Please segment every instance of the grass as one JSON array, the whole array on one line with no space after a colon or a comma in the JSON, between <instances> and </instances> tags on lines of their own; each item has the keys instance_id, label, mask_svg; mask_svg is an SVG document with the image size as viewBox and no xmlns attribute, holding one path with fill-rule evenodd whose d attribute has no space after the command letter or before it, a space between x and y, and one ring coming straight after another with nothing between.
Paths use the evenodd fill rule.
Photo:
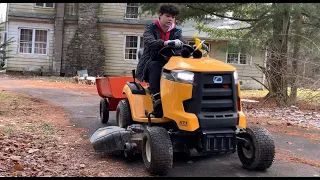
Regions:
<instances>
[{"instance_id":1,"label":"grass","mask_svg":"<svg viewBox=\"0 0 320 180\"><path fill-rule=\"evenodd\" d=\"M13 125L12 124L8 124L3 127L3 131L6 136L10 136L12 134L13 130Z\"/></svg>"},{"instance_id":2,"label":"grass","mask_svg":"<svg viewBox=\"0 0 320 180\"><path fill-rule=\"evenodd\" d=\"M311 103L312 104L319 105L320 103L320 92L319 90L317 91L306 89L298 89L297 96L297 100L301 102ZM268 90L241 90L241 94L242 98L261 98L267 95L268 94ZM290 88L288 91L288 94L290 94Z\"/></svg>"},{"instance_id":3,"label":"grass","mask_svg":"<svg viewBox=\"0 0 320 180\"><path fill-rule=\"evenodd\" d=\"M8 103L13 102L15 104L21 102L22 100L21 98L14 96L7 91L0 91L0 103Z\"/></svg>"},{"instance_id":4,"label":"grass","mask_svg":"<svg viewBox=\"0 0 320 180\"><path fill-rule=\"evenodd\" d=\"M267 90L241 90L241 97L246 98L254 97L255 98L260 98L265 96L269 93L268 92Z\"/></svg>"},{"instance_id":5,"label":"grass","mask_svg":"<svg viewBox=\"0 0 320 180\"><path fill-rule=\"evenodd\" d=\"M23 121L19 122L19 126L15 126L10 123L17 123L16 118L20 116L25 116L25 113L29 111L36 111L38 105L35 105L35 107L30 107L34 100L22 96L13 94L8 91L0 91L0 104L2 105L0 108L0 114L3 118L3 122L0 122L1 130L5 135L10 136L14 131L21 130L32 133L40 133L46 135L51 135L55 133L55 130L53 126L43 121L44 117L36 115L31 112L31 116L28 116L37 122L29 123Z\"/></svg>"},{"instance_id":6,"label":"grass","mask_svg":"<svg viewBox=\"0 0 320 180\"><path fill-rule=\"evenodd\" d=\"M8 101L11 100L12 97L11 94L5 91L1 91L0 94L0 102Z\"/></svg>"},{"instance_id":7,"label":"grass","mask_svg":"<svg viewBox=\"0 0 320 180\"><path fill-rule=\"evenodd\" d=\"M45 135L49 135L53 133L54 133L54 131L53 126L47 123L42 123L40 126L41 129Z\"/></svg>"},{"instance_id":8,"label":"grass","mask_svg":"<svg viewBox=\"0 0 320 180\"><path fill-rule=\"evenodd\" d=\"M7 76L8 75L13 78L19 79L34 80L50 82L54 82L67 83L71 83L73 82L73 78L71 77L52 76L45 76L33 75L35 76L27 75L22 75L21 73L13 72L7 72Z\"/></svg>"}]
</instances>

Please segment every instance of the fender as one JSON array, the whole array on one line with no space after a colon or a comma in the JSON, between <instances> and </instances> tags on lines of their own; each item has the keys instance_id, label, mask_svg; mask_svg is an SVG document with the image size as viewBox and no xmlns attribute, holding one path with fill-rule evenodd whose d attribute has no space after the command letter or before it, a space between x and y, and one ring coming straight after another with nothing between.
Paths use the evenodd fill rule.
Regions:
<instances>
[{"instance_id":1,"label":"fender","mask_svg":"<svg viewBox=\"0 0 320 180\"><path fill-rule=\"evenodd\" d=\"M146 95L146 94L145 90L140 83L134 82L127 82L126 84L130 89L132 93L133 94Z\"/></svg>"},{"instance_id":2,"label":"fender","mask_svg":"<svg viewBox=\"0 0 320 180\"><path fill-rule=\"evenodd\" d=\"M130 85L126 84L123 89L123 95L124 93L129 101L132 119L135 121L142 122L148 122L148 120L145 116L145 110L149 111L147 112L152 112L153 110L153 106L152 99L149 93L145 90L144 91L144 95L142 94L134 94L130 88ZM152 123L161 123L170 122L171 120L167 118L152 118ZM132 83L131 86L135 87L134 83L133 85Z\"/></svg>"}]
</instances>

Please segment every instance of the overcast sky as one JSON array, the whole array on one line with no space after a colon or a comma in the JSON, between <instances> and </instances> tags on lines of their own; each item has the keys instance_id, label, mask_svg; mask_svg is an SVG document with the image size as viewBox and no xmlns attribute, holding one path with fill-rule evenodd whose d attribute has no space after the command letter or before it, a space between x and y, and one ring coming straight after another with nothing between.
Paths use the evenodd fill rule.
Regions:
<instances>
[{"instance_id":1,"label":"overcast sky","mask_svg":"<svg viewBox=\"0 0 320 180\"><path fill-rule=\"evenodd\" d=\"M7 3L0 3L0 18L3 18L1 19L0 20L0 22L3 22L5 19L6 15L6 11Z\"/></svg>"}]
</instances>

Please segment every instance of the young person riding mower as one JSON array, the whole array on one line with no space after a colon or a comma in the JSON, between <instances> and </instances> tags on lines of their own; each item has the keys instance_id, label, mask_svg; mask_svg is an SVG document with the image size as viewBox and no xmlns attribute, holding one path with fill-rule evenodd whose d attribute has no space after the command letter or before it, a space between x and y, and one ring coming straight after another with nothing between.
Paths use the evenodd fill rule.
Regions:
<instances>
[{"instance_id":1,"label":"young person riding mower","mask_svg":"<svg viewBox=\"0 0 320 180\"><path fill-rule=\"evenodd\" d=\"M181 33L181 29L174 25L175 16L179 14L178 9L171 5L163 5L159 12L159 19L146 27L144 34L145 48L143 53L139 52L139 63L137 69L138 83L136 80L135 73L133 69L133 82L125 82L126 77L105 77L97 78L97 87L99 95L103 98L100 103L100 116L103 123L107 123L112 106L117 102L116 115L117 126L109 126L100 128L92 135L90 140L95 150L105 152L122 152L127 158L137 153L141 153L147 170L152 174L159 175L166 175L173 166L173 152L182 152L188 155L191 149L195 149L198 153L206 155L210 154L233 153L237 151L239 158L245 169L256 170L268 169L273 163L275 152L275 147L271 134L263 127L247 127L245 115L242 111L240 99L240 86L236 68L223 62L208 57L204 57L201 48L208 51L207 47L202 43L193 47L184 43ZM120 87L119 82L123 82L121 92L124 96L120 96L120 90L115 91L115 87ZM149 85L142 86L145 80Z\"/></svg>"}]
</instances>

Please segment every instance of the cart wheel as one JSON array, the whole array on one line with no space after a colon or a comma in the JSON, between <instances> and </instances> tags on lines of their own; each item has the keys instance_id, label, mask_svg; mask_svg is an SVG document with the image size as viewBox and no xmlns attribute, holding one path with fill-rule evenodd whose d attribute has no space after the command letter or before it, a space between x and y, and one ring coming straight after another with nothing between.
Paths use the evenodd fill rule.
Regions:
<instances>
[{"instance_id":1,"label":"cart wheel","mask_svg":"<svg viewBox=\"0 0 320 180\"><path fill-rule=\"evenodd\" d=\"M107 99L101 99L100 102L100 118L102 123L105 124L108 122L109 118L109 112L108 103Z\"/></svg>"},{"instance_id":2,"label":"cart wheel","mask_svg":"<svg viewBox=\"0 0 320 180\"><path fill-rule=\"evenodd\" d=\"M244 167L245 168L251 170L264 170L272 166L275 154L275 147L274 142L270 133L267 129L260 127L255 127L257 126L249 128L246 129L246 133L239 135L239 136L245 140L241 141L238 141L237 150L239 158Z\"/></svg>"},{"instance_id":3,"label":"cart wheel","mask_svg":"<svg viewBox=\"0 0 320 180\"><path fill-rule=\"evenodd\" d=\"M130 107L128 99L122 99L118 104L116 112L116 117L117 125L122 128L127 128L127 126L131 125L133 121L132 119Z\"/></svg>"},{"instance_id":4,"label":"cart wheel","mask_svg":"<svg viewBox=\"0 0 320 180\"><path fill-rule=\"evenodd\" d=\"M154 126L152 127L147 127L143 138L142 149L142 155L145 166L149 173L156 175L166 175L172 167L173 161L173 149L171 140L167 130L161 127Z\"/></svg>"}]
</instances>

